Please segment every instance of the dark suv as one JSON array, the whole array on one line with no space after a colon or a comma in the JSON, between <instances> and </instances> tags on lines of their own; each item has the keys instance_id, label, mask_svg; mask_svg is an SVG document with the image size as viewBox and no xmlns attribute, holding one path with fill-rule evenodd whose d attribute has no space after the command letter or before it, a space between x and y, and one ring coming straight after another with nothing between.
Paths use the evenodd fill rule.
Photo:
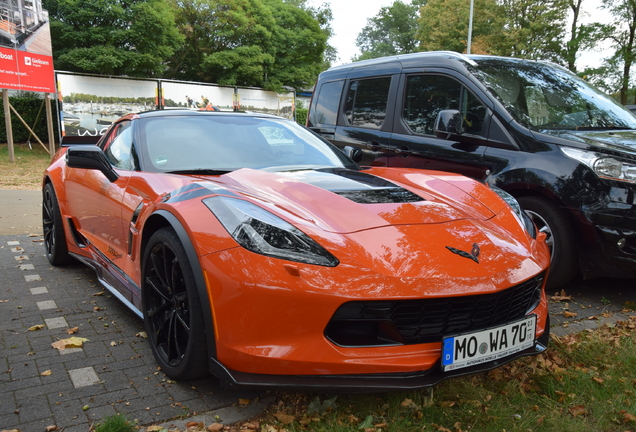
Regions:
<instances>
[{"instance_id":1,"label":"dark suv","mask_svg":"<svg viewBox=\"0 0 636 432\"><path fill-rule=\"evenodd\" d=\"M457 172L486 182L513 194L546 237L553 253L549 286L554 288L569 282L580 270L584 276L636 277L636 117L608 97L565 69L551 63L490 56L464 55L451 52L427 52L375 59L331 68L319 76L311 103L307 126L367 165L397 166Z\"/></svg>"}]
</instances>

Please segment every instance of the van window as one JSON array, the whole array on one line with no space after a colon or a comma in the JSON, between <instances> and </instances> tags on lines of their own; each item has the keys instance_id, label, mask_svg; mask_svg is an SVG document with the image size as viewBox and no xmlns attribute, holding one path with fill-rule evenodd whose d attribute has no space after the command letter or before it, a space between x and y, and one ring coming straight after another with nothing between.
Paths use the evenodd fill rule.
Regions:
<instances>
[{"instance_id":1,"label":"van window","mask_svg":"<svg viewBox=\"0 0 636 432\"><path fill-rule=\"evenodd\" d=\"M315 107L311 112L310 124L315 125L321 124L324 125L336 125L337 114L340 100L340 96L344 85L344 81L336 81L323 84L320 89Z\"/></svg>"},{"instance_id":2,"label":"van window","mask_svg":"<svg viewBox=\"0 0 636 432\"><path fill-rule=\"evenodd\" d=\"M391 77L380 78L351 81L347 97L345 111L347 120L350 125L366 128L380 129L385 121Z\"/></svg>"},{"instance_id":3,"label":"van window","mask_svg":"<svg viewBox=\"0 0 636 432\"><path fill-rule=\"evenodd\" d=\"M403 116L405 122L412 131L417 134L434 135L434 126L438 113L443 110L450 109L460 110L464 119L463 126L466 134L482 135L482 130L486 113L486 109L477 98L459 83L451 78L445 76L431 75L414 75L407 77L406 94L404 101Z\"/></svg>"}]
</instances>

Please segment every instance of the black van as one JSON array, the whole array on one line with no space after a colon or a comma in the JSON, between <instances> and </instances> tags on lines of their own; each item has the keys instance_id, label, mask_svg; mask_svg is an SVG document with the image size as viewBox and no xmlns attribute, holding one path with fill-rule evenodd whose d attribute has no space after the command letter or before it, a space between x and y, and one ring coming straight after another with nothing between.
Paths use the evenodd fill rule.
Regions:
<instances>
[{"instance_id":1,"label":"black van","mask_svg":"<svg viewBox=\"0 0 636 432\"><path fill-rule=\"evenodd\" d=\"M513 195L544 233L553 252L549 287L556 288L568 282L581 271L584 276L636 277L636 116L562 67L546 62L448 52L427 52L381 58L334 67L319 75L308 115L307 126L344 150L364 165L420 168L456 172L484 181Z\"/></svg>"}]
</instances>

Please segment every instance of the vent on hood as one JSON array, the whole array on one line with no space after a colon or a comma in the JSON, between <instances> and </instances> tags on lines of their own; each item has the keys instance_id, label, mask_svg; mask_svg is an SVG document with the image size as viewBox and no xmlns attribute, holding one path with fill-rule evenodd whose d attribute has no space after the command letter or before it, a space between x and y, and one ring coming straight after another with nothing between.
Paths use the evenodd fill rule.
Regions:
<instances>
[{"instance_id":1,"label":"vent on hood","mask_svg":"<svg viewBox=\"0 0 636 432\"><path fill-rule=\"evenodd\" d=\"M393 188L358 190L352 190L332 191L335 193L357 203L363 204L384 203L402 203L423 201L425 199L405 189L398 187Z\"/></svg>"},{"instance_id":2,"label":"vent on hood","mask_svg":"<svg viewBox=\"0 0 636 432\"><path fill-rule=\"evenodd\" d=\"M391 182L381 178L364 172L347 169L337 168L324 168L324 169L315 170L322 173L328 173L348 180L349 184L333 185L336 187L326 187L330 191L360 204L387 203L403 203L425 201L425 199Z\"/></svg>"}]
</instances>

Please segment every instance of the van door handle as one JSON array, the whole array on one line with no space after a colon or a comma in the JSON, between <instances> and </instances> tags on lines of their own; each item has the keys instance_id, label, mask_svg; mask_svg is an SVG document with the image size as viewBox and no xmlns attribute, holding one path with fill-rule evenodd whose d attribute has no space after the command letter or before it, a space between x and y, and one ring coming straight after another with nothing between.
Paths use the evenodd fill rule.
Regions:
<instances>
[{"instance_id":1,"label":"van door handle","mask_svg":"<svg viewBox=\"0 0 636 432\"><path fill-rule=\"evenodd\" d=\"M381 147L378 142L374 141L370 142L372 143L366 145L367 148L373 151L378 151L382 148Z\"/></svg>"}]
</instances>

